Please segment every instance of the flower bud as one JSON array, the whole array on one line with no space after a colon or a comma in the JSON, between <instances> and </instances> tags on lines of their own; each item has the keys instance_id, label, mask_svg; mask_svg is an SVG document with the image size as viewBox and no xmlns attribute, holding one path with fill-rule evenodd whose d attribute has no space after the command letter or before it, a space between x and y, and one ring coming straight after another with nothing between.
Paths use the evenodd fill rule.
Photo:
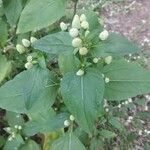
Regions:
<instances>
[{"instance_id":1,"label":"flower bud","mask_svg":"<svg viewBox=\"0 0 150 150\"><path fill-rule=\"evenodd\" d=\"M28 48L29 46L30 48L30 44L31 44L29 40L25 39L22 39L22 42L23 46Z\"/></svg>"},{"instance_id":2,"label":"flower bud","mask_svg":"<svg viewBox=\"0 0 150 150\"><path fill-rule=\"evenodd\" d=\"M30 42L33 43L38 40L36 39L38 38L36 38L32 36L31 38L30 36Z\"/></svg>"},{"instance_id":3,"label":"flower bud","mask_svg":"<svg viewBox=\"0 0 150 150\"><path fill-rule=\"evenodd\" d=\"M62 31L66 31L68 27L67 24L66 24L63 22L61 22L60 25L60 27Z\"/></svg>"},{"instance_id":4,"label":"flower bud","mask_svg":"<svg viewBox=\"0 0 150 150\"><path fill-rule=\"evenodd\" d=\"M18 129L21 130L22 128L22 126L18 126Z\"/></svg>"},{"instance_id":5,"label":"flower bud","mask_svg":"<svg viewBox=\"0 0 150 150\"><path fill-rule=\"evenodd\" d=\"M70 123L69 120L65 120L64 122L64 126L67 127L71 124Z\"/></svg>"},{"instance_id":6,"label":"flower bud","mask_svg":"<svg viewBox=\"0 0 150 150\"><path fill-rule=\"evenodd\" d=\"M131 103L132 103L132 98L128 98L128 102Z\"/></svg>"},{"instance_id":7,"label":"flower bud","mask_svg":"<svg viewBox=\"0 0 150 150\"><path fill-rule=\"evenodd\" d=\"M77 76L81 76L84 75L84 71L81 69L79 69L76 74Z\"/></svg>"},{"instance_id":8,"label":"flower bud","mask_svg":"<svg viewBox=\"0 0 150 150\"><path fill-rule=\"evenodd\" d=\"M107 30L104 30L104 31L100 33L99 38L102 40L106 40L108 38L109 34Z\"/></svg>"},{"instance_id":9,"label":"flower bud","mask_svg":"<svg viewBox=\"0 0 150 150\"><path fill-rule=\"evenodd\" d=\"M142 130L139 130L138 134L141 135L142 135Z\"/></svg>"},{"instance_id":10,"label":"flower bud","mask_svg":"<svg viewBox=\"0 0 150 150\"><path fill-rule=\"evenodd\" d=\"M81 23L81 27L86 30L87 29L89 29L89 23L86 21L84 21Z\"/></svg>"},{"instance_id":11,"label":"flower bud","mask_svg":"<svg viewBox=\"0 0 150 150\"><path fill-rule=\"evenodd\" d=\"M90 32L91 31L87 30L85 32L85 37L87 37Z\"/></svg>"},{"instance_id":12,"label":"flower bud","mask_svg":"<svg viewBox=\"0 0 150 150\"><path fill-rule=\"evenodd\" d=\"M93 60L93 61L95 64L98 63L99 59L95 57Z\"/></svg>"},{"instance_id":13,"label":"flower bud","mask_svg":"<svg viewBox=\"0 0 150 150\"><path fill-rule=\"evenodd\" d=\"M31 55L30 55L28 56L27 57L27 62L32 62L32 58L33 59Z\"/></svg>"},{"instance_id":14,"label":"flower bud","mask_svg":"<svg viewBox=\"0 0 150 150\"><path fill-rule=\"evenodd\" d=\"M72 46L78 48L82 46L82 40L79 38L75 38L74 40L73 38L72 45Z\"/></svg>"},{"instance_id":15,"label":"flower bud","mask_svg":"<svg viewBox=\"0 0 150 150\"><path fill-rule=\"evenodd\" d=\"M71 29L70 29L69 33L71 37L75 38L76 37L78 36L79 32L77 28L73 28Z\"/></svg>"},{"instance_id":16,"label":"flower bud","mask_svg":"<svg viewBox=\"0 0 150 150\"><path fill-rule=\"evenodd\" d=\"M25 65L26 70L27 69L31 69L33 65L32 62L27 62Z\"/></svg>"},{"instance_id":17,"label":"flower bud","mask_svg":"<svg viewBox=\"0 0 150 150\"><path fill-rule=\"evenodd\" d=\"M75 28L80 29L81 27L80 21L80 17L77 15L75 15L72 22L72 27Z\"/></svg>"},{"instance_id":18,"label":"flower bud","mask_svg":"<svg viewBox=\"0 0 150 150\"><path fill-rule=\"evenodd\" d=\"M73 115L70 115L70 120L72 121L76 120L75 119Z\"/></svg>"},{"instance_id":19,"label":"flower bud","mask_svg":"<svg viewBox=\"0 0 150 150\"><path fill-rule=\"evenodd\" d=\"M106 108L105 111L108 112L109 112L109 108Z\"/></svg>"},{"instance_id":20,"label":"flower bud","mask_svg":"<svg viewBox=\"0 0 150 150\"><path fill-rule=\"evenodd\" d=\"M125 104L128 105L130 103L127 101L125 101Z\"/></svg>"},{"instance_id":21,"label":"flower bud","mask_svg":"<svg viewBox=\"0 0 150 150\"><path fill-rule=\"evenodd\" d=\"M24 46L19 44L16 45L16 50L21 54L23 54L26 50Z\"/></svg>"},{"instance_id":22,"label":"flower bud","mask_svg":"<svg viewBox=\"0 0 150 150\"><path fill-rule=\"evenodd\" d=\"M80 20L81 22L86 21L86 17L85 14L83 14L80 16Z\"/></svg>"},{"instance_id":23,"label":"flower bud","mask_svg":"<svg viewBox=\"0 0 150 150\"><path fill-rule=\"evenodd\" d=\"M107 76L105 79L105 83L109 83L110 81L110 80Z\"/></svg>"},{"instance_id":24,"label":"flower bud","mask_svg":"<svg viewBox=\"0 0 150 150\"><path fill-rule=\"evenodd\" d=\"M83 47L79 49L80 56L81 55L85 55L89 52L88 51L86 47Z\"/></svg>"},{"instance_id":25,"label":"flower bud","mask_svg":"<svg viewBox=\"0 0 150 150\"><path fill-rule=\"evenodd\" d=\"M120 104L116 107L121 108L121 104Z\"/></svg>"},{"instance_id":26,"label":"flower bud","mask_svg":"<svg viewBox=\"0 0 150 150\"><path fill-rule=\"evenodd\" d=\"M112 61L112 56L109 56L105 58L105 62L106 64L110 64Z\"/></svg>"}]
</instances>

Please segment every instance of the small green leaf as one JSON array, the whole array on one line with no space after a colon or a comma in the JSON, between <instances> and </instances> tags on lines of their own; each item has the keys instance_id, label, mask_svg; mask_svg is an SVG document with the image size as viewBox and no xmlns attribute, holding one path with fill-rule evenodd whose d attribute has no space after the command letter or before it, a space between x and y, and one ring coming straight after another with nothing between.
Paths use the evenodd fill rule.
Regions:
<instances>
[{"instance_id":1,"label":"small green leaf","mask_svg":"<svg viewBox=\"0 0 150 150\"><path fill-rule=\"evenodd\" d=\"M0 54L0 83L3 81L6 76L10 73L11 69L11 62L7 61L6 57L5 56Z\"/></svg>"},{"instance_id":2,"label":"small green leaf","mask_svg":"<svg viewBox=\"0 0 150 150\"><path fill-rule=\"evenodd\" d=\"M60 32L56 33L48 35L33 43L33 45L32 45L34 48L47 53L53 54L57 54L57 55L65 51L72 51L72 53L74 49L73 48L71 42L72 42L72 38L70 37L69 33L65 32Z\"/></svg>"},{"instance_id":3,"label":"small green leaf","mask_svg":"<svg viewBox=\"0 0 150 150\"><path fill-rule=\"evenodd\" d=\"M96 120L98 116L98 112L99 106L100 106L103 99L104 87L104 83L101 73L94 69L90 69L85 72L85 75L81 76L77 76L75 72L70 73L66 74L62 80L61 87L61 92L65 103L69 110L75 117L77 121L81 127L83 129L87 132L89 133L93 131L94 127L94 123Z\"/></svg>"},{"instance_id":4,"label":"small green leaf","mask_svg":"<svg viewBox=\"0 0 150 150\"><path fill-rule=\"evenodd\" d=\"M21 15L18 26L17 33L23 33L35 30L39 30L43 28L47 27L52 24L56 22L58 20L63 16L65 15L65 12L66 0L32 0L28 2L21 14Z\"/></svg>"},{"instance_id":5,"label":"small green leaf","mask_svg":"<svg viewBox=\"0 0 150 150\"><path fill-rule=\"evenodd\" d=\"M68 133L70 134L67 134L64 136L55 141L52 145L52 150L86 150L84 146L79 140L73 133Z\"/></svg>"},{"instance_id":6,"label":"small green leaf","mask_svg":"<svg viewBox=\"0 0 150 150\"><path fill-rule=\"evenodd\" d=\"M105 94L105 98L109 100L123 100L132 97L142 94L145 94L150 92L150 71L148 71L144 69L138 65L133 63L129 63L123 60L117 60L119 61L115 61L108 65L104 67L103 72L105 76L106 77L110 79L110 82L106 84Z\"/></svg>"},{"instance_id":7,"label":"small green leaf","mask_svg":"<svg viewBox=\"0 0 150 150\"><path fill-rule=\"evenodd\" d=\"M24 145L24 142L21 136L22 135L17 134L15 137L15 139L14 137L11 141L7 140L5 145L3 149L4 150L11 150L13 148L19 149L19 148L23 143Z\"/></svg>"},{"instance_id":8,"label":"small green leaf","mask_svg":"<svg viewBox=\"0 0 150 150\"><path fill-rule=\"evenodd\" d=\"M92 55L95 57L100 57L111 56L109 55L114 56L123 56L130 53L135 53L139 51L139 49L136 44L131 43L128 39L118 34L114 33L110 33L110 34L107 40L103 41L100 41L99 44L95 45L95 46L92 50Z\"/></svg>"},{"instance_id":9,"label":"small green leaf","mask_svg":"<svg viewBox=\"0 0 150 150\"><path fill-rule=\"evenodd\" d=\"M41 150L40 146L34 141L33 140L29 140L18 149L20 150Z\"/></svg>"},{"instance_id":10,"label":"small green leaf","mask_svg":"<svg viewBox=\"0 0 150 150\"><path fill-rule=\"evenodd\" d=\"M3 18L0 18L0 47L4 47L7 42L8 32L7 28L7 24L1 19Z\"/></svg>"},{"instance_id":11,"label":"small green leaf","mask_svg":"<svg viewBox=\"0 0 150 150\"><path fill-rule=\"evenodd\" d=\"M72 52L67 52L65 53L60 54L58 59L59 67L60 70L62 74L63 74L73 71L77 70L78 67L80 62L77 58L77 56L76 58Z\"/></svg>"},{"instance_id":12,"label":"small green leaf","mask_svg":"<svg viewBox=\"0 0 150 150\"><path fill-rule=\"evenodd\" d=\"M116 134L114 132L107 130L102 130L99 132L102 137L105 138L109 138L107 139L112 138L116 137Z\"/></svg>"}]
</instances>

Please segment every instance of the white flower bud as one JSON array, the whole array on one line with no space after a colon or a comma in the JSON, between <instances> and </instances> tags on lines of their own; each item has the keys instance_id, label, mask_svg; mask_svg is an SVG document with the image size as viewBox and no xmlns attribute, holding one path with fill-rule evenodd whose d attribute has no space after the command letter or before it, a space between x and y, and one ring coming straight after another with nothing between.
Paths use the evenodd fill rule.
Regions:
<instances>
[{"instance_id":1,"label":"white flower bud","mask_svg":"<svg viewBox=\"0 0 150 150\"><path fill-rule=\"evenodd\" d=\"M63 22L61 22L60 25L60 27L62 31L66 31L68 27L67 24L66 24Z\"/></svg>"},{"instance_id":2,"label":"white flower bud","mask_svg":"<svg viewBox=\"0 0 150 150\"><path fill-rule=\"evenodd\" d=\"M85 37L87 37L90 32L91 31L87 30L85 32Z\"/></svg>"},{"instance_id":3,"label":"white flower bud","mask_svg":"<svg viewBox=\"0 0 150 150\"><path fill-rule=\"evenodd\" d=\"M93 61L95 64L98 63L99 59L98 58L94 58Z\"/></svg>"},{"instance_id":4,"label":"white flower bud","mask_svg":"<svg viewBox=\"0 0 150 150\"><path fill-rule=\"evenodd\" d=\"M27 69L31 69L33 65L32 62L27 62L25 65L26 70Z\"/></svg>"},{"instance_id":5,"label":"white flower bud","mask_svg":"<svg viewBox=\"0 0 150 150\"><path fill-rule=\"evenodd\" d=\"M141 135L142 135L142 130L139 130L138 134Z\"/></svg>"},{"instance_id":6,"label":"white flower bud","mask_svg":"<svg viewBox=\"0 0 150 150\"><path fill-rule=\"evenodd\" d=\"M22 126L18 126L18 129L21 130L22 128Z\"/></svg>"},{"instance_id":7,"label":"white flower bud","mask_svg":"<svg viewBox=\"0 0 150 150\"><path fill-rule=\"evenodd\" d=\"M30 48L30 44L31 44L29 40L25 39L22 39L22 42L23 46L28 48L29 46Z\"/></svg>"},{"instance_id":8,"label":"white flower bud","mask_svg":"<svg viewBox=\"0 0 150 150\"><path fill-rule=\"evenodd\" d=\"M79 32L77 28L71 28L69 32L70 36L74 38L78 36Z\"/></svg>"},{"instance_id":9,"label":"white flower bud","mask_svg":"<svg viewBox=\"0 0 150 150\"><path fill-rule=\"evenodd\" d=\"M132 98L128 98L128 102L131 103L132 103Z\"/></svg>"},{"instance_id":10,"label":"white flower bud","mask_svg":"<svg viewBox=\"0 0 150 150\"><path fill-rule=\"evenodd\" d=\"M112 61L112 56L109 56L105 58L105 62L106 64L110 64Z\"/></svg>"},{"instance_id":11,"label":"white flower bud","mask_svg":"<svg viewBox=\"0 0 150 150\"><path fill-rule=\"evenodd\" d=\"M103 78L106 76L104 74L100 74L102 75L102 79Z\"/></svg>"},{"instance_id":12,"label":"white flower bud","mask_svg":"<svg viewBox=\"0 0 150 150\"><path fill-rule=\"evenodd\" d=\"M100 33L99 38L102 40L106 40L108 38L109 34L107 30L104 30L104 31Z\"/></svg>"},{"instance_id":13,"label":"white flower bud","mask_svg":"<svg viewBox=\"0 0 150 150\"><path fill-rule=\"evenodd\" d=\"M78 48L82 46L82 40L79 38L75 38L74 40L73 38L72 45L72 46Z\"/></svg>"},{"instance_id":14,"label":"white flower bud","mask_svg":"<svg viewBox=\"0 0 150 150\"><path fill-rule=\"evenodd\" d=\"M81 23L81 27L86 30L87 29L89 29L89 23L86 21L84 21Z\"/></svg>"},{"instance_id":15,"label":"white flower bud","mask_svg":"<svg viewBox=\"0 0 150 150\"><path fill-rule=\"evenodd\" d=\"M36 39L38 38L36 38L32 36L31 38L30 36L30 42L33 43L38 40Z\"/></svg>"},{"instance_id":16,"label":"white flower bud","mask_svg":"<svg viewBox=\"0 0 150 150\"><path fill-rule=\"evenodd\" d=\"M80 56L81 55L86 55L88 53L88 49L85 47L83 47L79 49Z\"/></svg>"},{"instance_id":17,"label":"white flower bud","mask_svg":"<svg viewBox=\"0 0 150 150\"><path fill-rule=\"evenodd\" d=\"M16 45L16 50L21 54L23 54L26 50L24 46L19 44Z\"/></svg>"},{"instance_id":18,"label":"white flower bud","mask_svg":"<svg viewBox=\"0 0 150 150\"><path fill-rule=\"evenodd\" d=\"M145 106L144 109L146 111L148 111L148 106Z\"/></svg>"},{"instance_id":19,"label":"white flower bud","mask_svg":"<svg viewBox=\"0 0 150 150\"><path fill-rule=\"evenodd\" d=\"M129 116L128 118L129 120L133 120L133 116Z\"/></svg>"},{"instance_id":20,"label":"white flower bud","mask_svg":"<svg viewBox=\"0 0 150 150\"><path fill-rule=\"evenodd\" d=\"M32 58L33 59L31 55L30 55L28 56L27 57L27 62L32 62Z\"/></svg>"},{"instance_id":21,"label":"white flower bud","mask_svg":"<svg viewBox=\"0 0 150 150\"><path fill-rule=\"evenodd\" d=\"M121 104L120 104L116 107L121 108Z\"/></svg>"},{"instance_id":22,"label":"white flower bud","mask_svg":"<svg viewBox=\"0 0 150 150\"><path fill-rule=\"evenodd\" d=\"M16 128L14 129L18 129L18 125L13 126Z\"/></svg>"},{"instance_id":23,"label":"white flower bud","mask_svg":"<svg viewBox=\"0 0 150 150\"><path fill-rule=\"evenodd\" d=\"M81 76L84 75L84 71L81 69L79 69L76 74L77 76Z\"/></svg>"},{"instance_id":24,"label":"white flower bud","mask_svg":"<svg viewBox=\"0 0 150 150\"><path fill-rule=\"evenodd\" d=\"M76 120L75 119L73 115L70 115L70 120L72 121Z\"/></svg>"},{"instance_id":25,"label":"white flower bud","mask_svg":"<svg viewBox=\"0 0 150 150\"><path fill-rule=\"evenodd\" d=\"M124 101L123 103L122 101L122 105L125 105Z\"/></svg>"},{"instance_id":26,"label":"white flower bud","mask_svg":"<svg viewBox=\"0 0 150 150\"><path fill-rule=\"evenodd\" d=\"M12 141L13 138L10 136L8 139L8 141Z\"/></svg>"},{"instance_id":27,"label":"white flower bud","mask_svg":"<svg viewBox=\"0 0 150 150\"><path fill-rule=\"evenodd\" d=\"M110 81L110 80L107 76L105 79L105 83L109 83Z\"/></svg>"},{"instance_id":28,"label":"white flower bud","mask_svg":"<svg viewBox=\"0 0 150 150\"><path fill-rule=\"evenodd\" d=\"M125 104L128 105L130 103L127 101L125 101Z\"/></svg>"},{"instance_id":29,"label":"white flower bud","mask_svg":"<svg viewBox=\"0 0 150 150\"><path fill-rule=\"evenodd\" d=\"M109 108L106 108L105 111L108 112L109 112Z\"/></svg>"},{"instance_id":30,"label":"white flower bud","mask_svg":"<svg viewBox=\"0 0 150 150\"><path fill-rule=\"evenodd\" d=\"M10 127L6 127L5 130L6 132L10 133L11 132L11 128Z\"/></svg>"},{"instance_id":31,"label":"white flower bud","mask_svg":"<svg viewBox=\"0 0 150 150\"><path fill-rule=\"evenodd\" d=\"M75 28L80 29L81 27L80 21L80 17L77 15L75 15L72 22L72 27Z\"/></svg>"},{"instance_id":32,"label":"white flower bud","mask_svg":"<svg viewBox=\"0 0 150 150\"><path fill-rule=\"evenodd\" d=\"M67 127L71 124L70 123L69 120L65 120L64 122L64 126Z\"/></svg>"},{"instance_id":33,"label":"white flower bud","mask_svg":"<svg viewBox=\"0 0 150 150\"><path fill-rule=\"evenodd\" d=\"M83 14L80 16L80 20L81 22L86 21L86 17L85 14Z\"/></svg>"}]
</instances>

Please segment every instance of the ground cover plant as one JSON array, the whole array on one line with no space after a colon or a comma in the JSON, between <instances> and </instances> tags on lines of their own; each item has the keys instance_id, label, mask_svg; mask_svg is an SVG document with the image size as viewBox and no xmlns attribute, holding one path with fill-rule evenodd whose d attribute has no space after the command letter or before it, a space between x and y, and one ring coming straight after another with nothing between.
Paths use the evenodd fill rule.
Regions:
<instances>
[{"instance_id":1,"label":"ground cover plant","mask_svg":"<svg viewBox=\"0 0 150 150\"><path fill-rule=\"evenodd\" d=\"M0 2L0 49L0 97L1 119L1 126L0 147L5 150L41 150L86 150L133 149L136 138L141 135L148 139L150 132L144 125L142 121L149 118L148 106L146 106L144 111L135 114L131 111L138 105L145 105L145 100L143 94L150 94L150 71L146 69L141 56L140 47L123 36L121 34L107 31L102 24L98 15L93 11L87 9L77 10L76 7L79 1L75 0L70 1L64 0L4 0ZM148 140L144 148L149 149ZM132 55L138 59L138 62L131 58ZM70 5L75 8L73 10L68 8Z\"/></svg>"}]
</instances>

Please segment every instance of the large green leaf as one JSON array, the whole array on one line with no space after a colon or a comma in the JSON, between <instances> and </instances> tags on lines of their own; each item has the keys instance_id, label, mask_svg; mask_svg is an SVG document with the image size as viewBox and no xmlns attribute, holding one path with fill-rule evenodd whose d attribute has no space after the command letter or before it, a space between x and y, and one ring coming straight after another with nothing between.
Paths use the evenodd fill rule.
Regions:
<instances>
[{"instance_id":1,"label":"large green leaf","mask_svg":"<svg viewBox=\"0 0 150 150\"><path fill-rule=\"evenodd\" d=\"M70 111L75 117L77 121L81 127L83 129L87 132L89 133L93 131L94 127L94 122L96 121L98 113L98 110L103 98L104 88L104 83L103 79L98 71L94 69L90 69L86 71L85 75L81 76L77 76L75 72L70 73L66 74L62 80L61 87L61 92L65 103Z\"/></svg>"},{"instance_id":2,"label":"large green leaf","mask_svg":"<svg viewBox=\"0 0 150 150\"><path fill-rule=\"evenodd\" d=\"M44 113L46 116L47 117L43 116L40 116L40 118L34 119L26 123L24 127L23 131L26 135L30 136L34 135L38 133L48 133L53 132L59 129L64 128L64 121L69 118L68 114L64 113L56 115L55 114L51 114L51 112L49 112L49 115Z\"/></svg>"},{"instance_id":3,"label":"large green leaf","mask_svg":"<svg viewBox=\"0 0 150 150\"><path fill-rule=\"evenodd\" d=\"M22 4L22 0L5 0L4 3L4 11L7 18L8 23L12 26L15 26L19 18L23 7Z\"/></svg>"},{"instance_id":4,"label":"large green leaf","mask_svg":"<svg viewBox=\"0 0 150 150\"><path fill-rule=\"evenodd\" d=\"M0 88L0 107L7 110L18 113L26 113L32 110L36 104L41 102L41 105L39 104L39 109L37 106L36 109L40 111L41 107L45 107L46 108L52 104L55 98L56 85L55 80L52 73L51 73L47 70L42 69L38 68L33 68L33 69L25 71L16 76L13 80L9 81Z\"/></svg>"},{"instance_id":5,"label":"large green leaf","mask_svg":"<svg viewBox=\"0 0 150 150\"><path fill-rule=\"evenodd\" d=\"M60 54L61 52L68 51L73 51L73 48L71 43L72 39L69 34L70 33L64 32L60 32L52 34L46 36L35 42L34 42L32 46L36 49L40 50L47 53L54 54Z\"/></svg>"},{"instance_id":6,"label":"large green leaf","mask_svg":"<svg viewBox=\"0 0 150 150\"><path fill-rule=\"evenodd\" d=\"M138 65L133 63L129 63L123 60L118 60L120 61L116 61L105 67L104 67L103 71L104 75L110 79L110 82L106 84L105 97L106 99L111 100L121 100L136 96L142 94L149 93L150 91L150 71L148 71L144 69Z\"/></svg>"},{"instance_id":7,"label":"large green leaf","mask_svg":"<svg viewBox=\"0 0 150 150\"><path fill-rule=\"evenodd\" d=\"M68 133L70 134L67 134L64 136L55 141L52 145L52 150L86 150L84 146L79 140L73 133Z\"/></svg>"},{"instance_id":8,"label":"large green leaf","mask_svg":"<svg viewBox=\"0 0 150 150\"><path fill-rule=\"evenodd\" d=\"M7 24L0 18L0 47L4 47L7 42L8 32L7 28Z\"/></svg>"},{"instance_id":9,"label":"large green leaf","mask_svg":"<svg viewBox=\"0 0 150 150\"><path fill-rule=\"evenodd\" d=\"M110 33L110 34L107 40L103 41L101 41L96 45L95 46L92 50L92 52L91 50L93 56L97 57L102 56L122 56L126 54L133 53L135 53L139 51L139 49L136 44L132 43L126 38L118 34L114 33Z\"/></svg>"},{"instance_id":10,"label":"large green leaf","mask_svg":"<svg viewBox=\"0 0 150 150\"><path fill-rule=\"evenodd\" d=\"M22 12L19 22L18 26L17 33L24 33L29 31L38 30L48 26L52 24L65 15L65 12L66 0L30 0L28 4L26 6Z\"/></svg>"},{"instance_id":11,"label":"large green leaf","mask_svg":"<svg viewBox=\"0 0 150 150\"><path fill-rule=\"evenodd\" d=\"M6 57L0 54L0 84L2 82L4 78L8 75L11 70L11 62L7 61Z\"/></svg>"}]
</instances>

